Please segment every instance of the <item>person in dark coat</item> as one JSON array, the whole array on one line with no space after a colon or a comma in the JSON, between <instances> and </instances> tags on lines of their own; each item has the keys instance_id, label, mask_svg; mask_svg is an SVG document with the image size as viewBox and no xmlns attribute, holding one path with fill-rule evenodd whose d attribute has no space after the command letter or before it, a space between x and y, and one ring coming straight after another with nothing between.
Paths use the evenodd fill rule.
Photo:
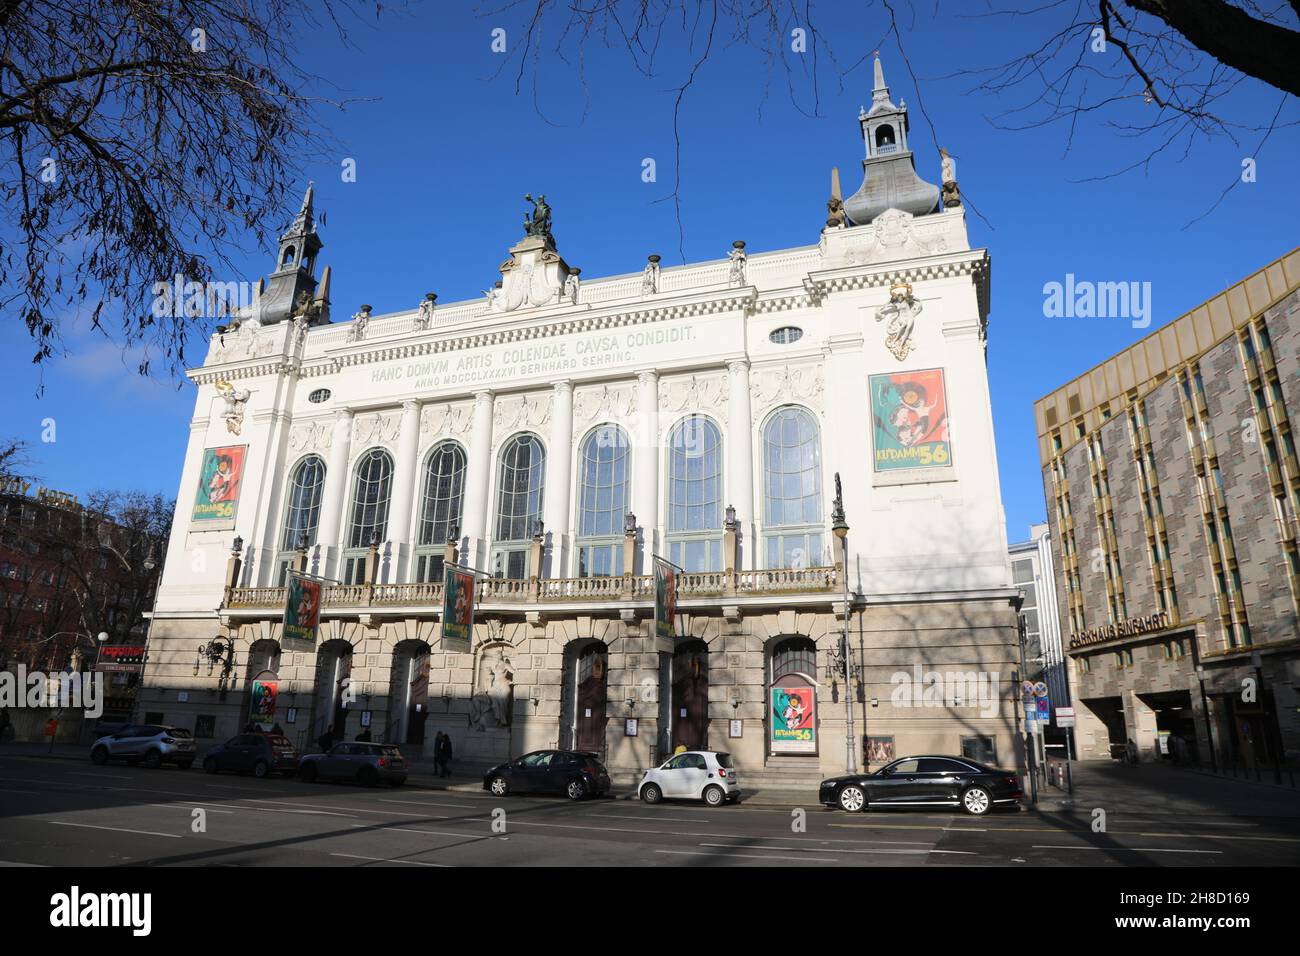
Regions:
<instances>
[{"instance_id":1,"label":"person in dark coat","mask_svg":"<svg viewBox=\"0 0 1300 956\"><path fill-rule=\"evenodd\" d=\"M370 742L372 739L370 729L368 726L363 728L361 732L357 735L356 740L359 742Z\"/></svg>"},{"instance_id":2,"label":"person in dark coat","mask_svg":"<svg viewBox=\"0 0 1300 956\"><path fill-rule=\"evenodd\" d=\"M441 739L436 745L435 751L437 756L437 761L440 766L440 776L447 777L451 777L450 766L452 758L452 744L449 735L443 733Z\"/></svg>"},{"instance_id":3,"label":"person in dark coat","mask_svg":"<svg viewBox=\"0 0 1300 956\"><path fill-rule=\"evenodd\" d=\"M333 746L334 740L333 726L331 724L318 739L318 745L320 746L322 753L329 753Z\"/></svg>"}]
</instances>

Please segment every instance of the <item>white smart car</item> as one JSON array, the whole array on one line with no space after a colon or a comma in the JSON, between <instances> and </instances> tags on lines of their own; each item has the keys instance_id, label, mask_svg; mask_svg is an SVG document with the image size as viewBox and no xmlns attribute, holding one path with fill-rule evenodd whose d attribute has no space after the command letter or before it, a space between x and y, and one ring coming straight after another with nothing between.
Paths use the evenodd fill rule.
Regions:
<instances>
[{"instance_id":1,"label":"white smart car","mask_svg":"<svg viewBox=\"0 0 1300 956\"><path fill-rule=\"evenodd\" d=\"M710 806L718 806L730 800L737 800L740 794L740 786L730 753L702 751L690 751L675 754L660 766L650 770L645 774L638 787L639 796L646 803L653 804L665 799L679 799L702 800Z\"/></svg>"}]
</instances>

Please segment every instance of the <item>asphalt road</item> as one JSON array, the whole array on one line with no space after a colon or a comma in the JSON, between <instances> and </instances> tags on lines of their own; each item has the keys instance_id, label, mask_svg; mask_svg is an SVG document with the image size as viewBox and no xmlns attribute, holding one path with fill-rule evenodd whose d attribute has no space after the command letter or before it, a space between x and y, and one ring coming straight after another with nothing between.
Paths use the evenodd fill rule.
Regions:
<instances>
[{"instance_id":1,"label":"asphalt road","mask_svg":"<svg viewBox=\"0 0 1300 956\"><path fill-rule=\"evenodd\" d=\"M506 797L414 787L365 789L354 786L220 775L167 767L159 770L34 757L0 756L0 865L382 866L958 866L1293 866L1300 862L1300 819L1150 815L1113 810L1103 832L1094 832L1088 812L1045 814L1020 809L975 819L955 812L874 812L852 815L822 808L811 799L800 807L745 803L713 809L687 802L647 806L638 801L608 798L575 804L562 797Z\"/></svg>"}]
</instances>

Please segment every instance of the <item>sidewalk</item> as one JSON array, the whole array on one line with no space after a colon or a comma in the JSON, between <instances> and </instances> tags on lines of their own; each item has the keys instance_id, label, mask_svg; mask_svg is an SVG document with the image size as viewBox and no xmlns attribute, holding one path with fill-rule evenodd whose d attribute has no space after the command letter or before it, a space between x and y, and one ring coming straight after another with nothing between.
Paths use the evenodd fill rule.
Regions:
<instances>
[{"instance_id":1,"label":"sidewalk","mask_svg":"<svg viewBox=\"0 0 1300 956\"><path fill-rule=\"evenodd\" d=\"M1127 765L1111 761L1076 762L1072 764L1074 795L1050 786L1040 787L1038 812L1080 811L1098 807L1125 813L1148 815L1197 815L1300 818L1300 790L1267 782L1260 783L1157 763Z\"/></svg>"}]
</instances>

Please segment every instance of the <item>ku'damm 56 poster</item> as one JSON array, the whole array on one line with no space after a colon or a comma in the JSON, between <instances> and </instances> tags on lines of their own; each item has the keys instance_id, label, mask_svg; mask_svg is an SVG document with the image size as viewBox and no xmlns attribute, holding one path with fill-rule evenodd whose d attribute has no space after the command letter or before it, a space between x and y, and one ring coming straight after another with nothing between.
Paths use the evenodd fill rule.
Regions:
<instances>
[{"instance_id":1,"label":"ku'damm 56 poster","mask_svg":"<svg viewBox=\"0 0 1300 956\"><path fill-rule=\"evenodd\" d=\"M870 376L869 381L873 434L874 472L908 469L946 467L952 465L952 451L949 434L944 375L942 368Z\"/></svg>"},{"instance_id":2,"label":"ku'damm 56 poster","mask_svg":"<svg viewBox=\"0 0 1300 956\"><path fill-rule=\"evenodd\" d=\"M234 520L242 484L247 445L221 447L205 449L192 515L193 522Z\"/></svg>"}]
</instances>

